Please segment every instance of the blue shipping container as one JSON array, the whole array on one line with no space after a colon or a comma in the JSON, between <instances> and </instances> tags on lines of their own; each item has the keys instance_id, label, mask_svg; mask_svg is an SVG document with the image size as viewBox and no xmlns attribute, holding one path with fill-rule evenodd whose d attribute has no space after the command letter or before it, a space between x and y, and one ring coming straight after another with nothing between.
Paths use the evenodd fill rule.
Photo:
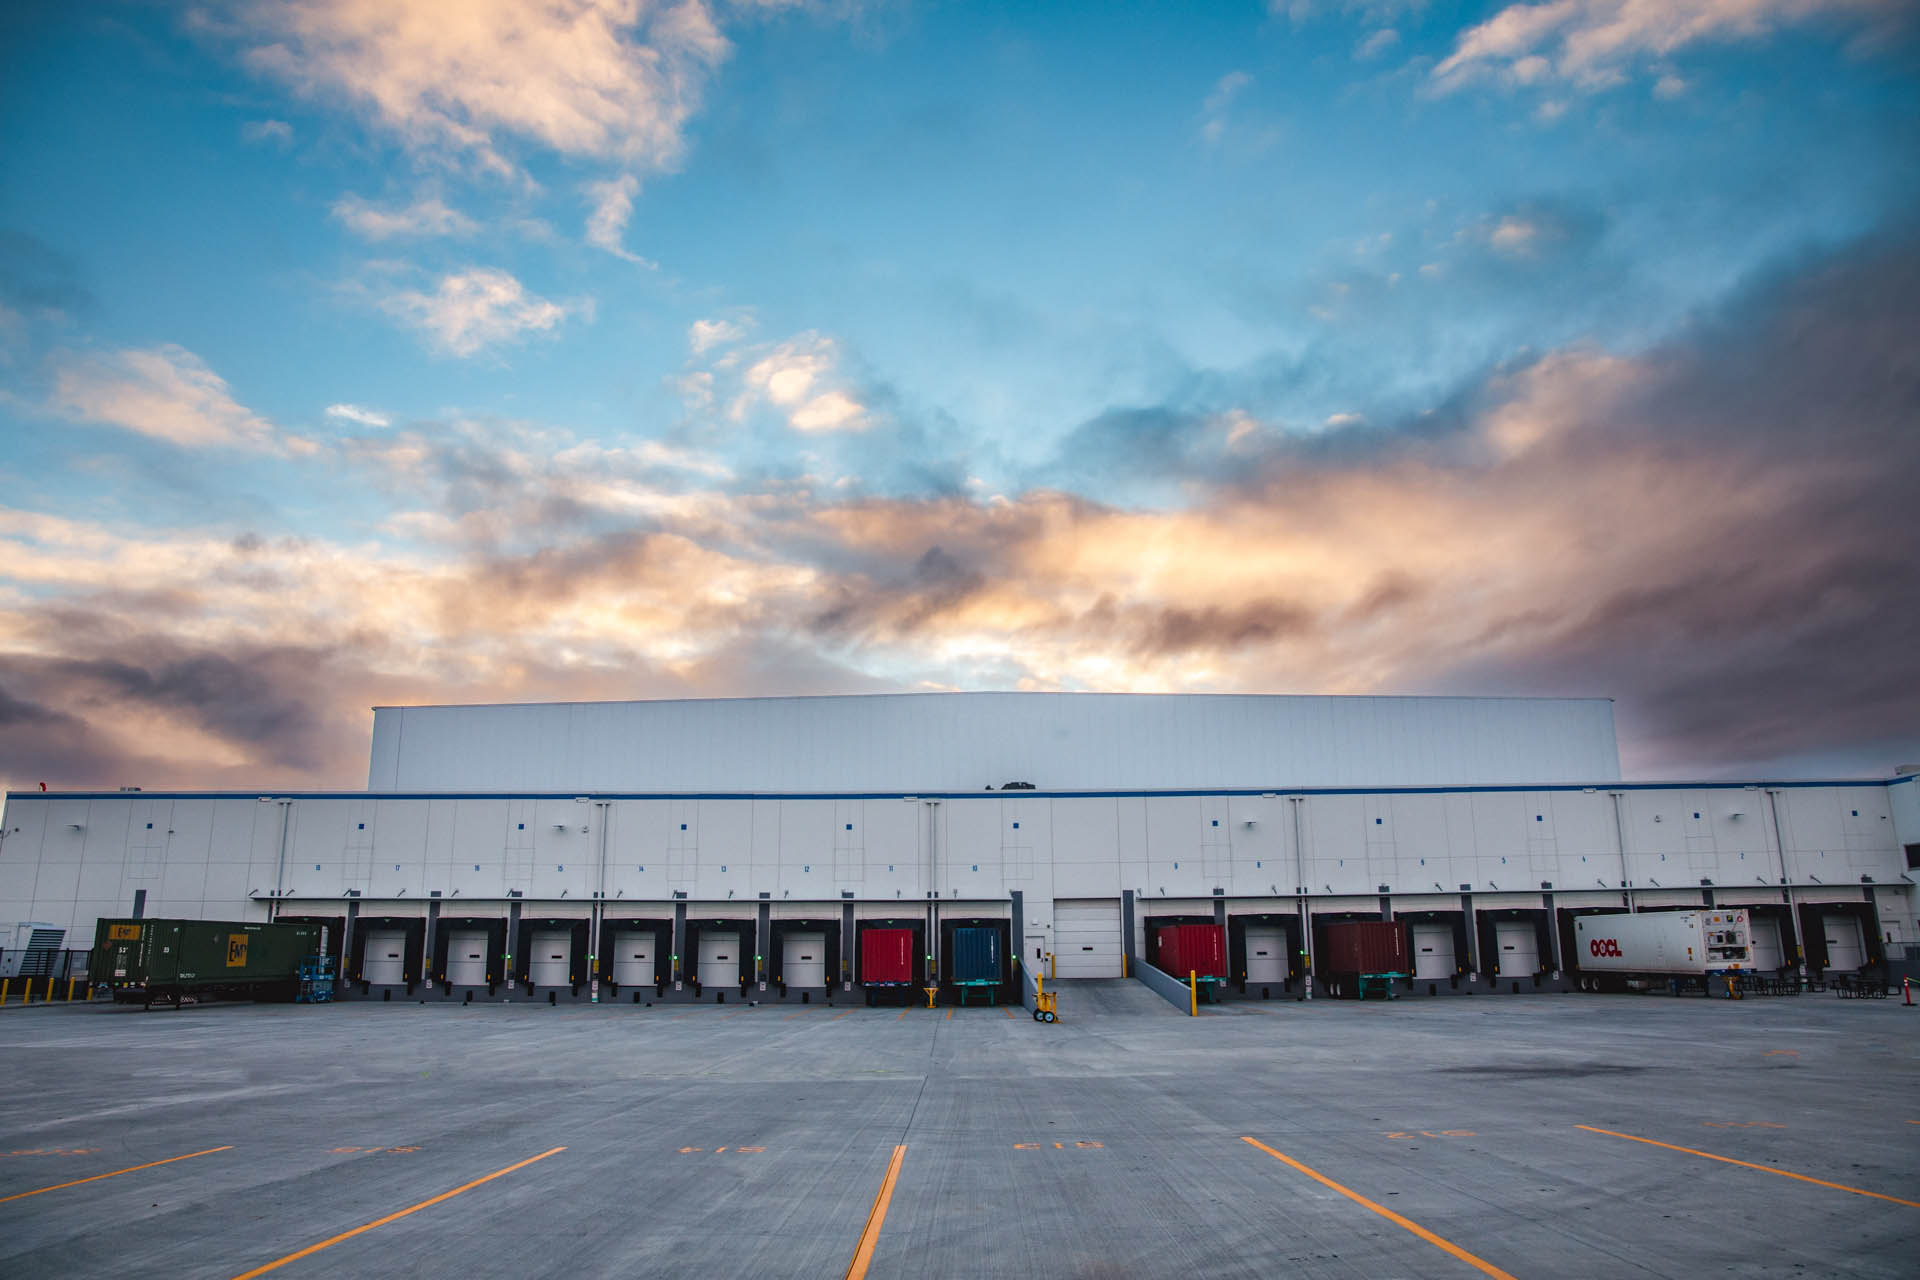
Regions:
<instances>
[{"instance_id":1,"label":"blue shipping container","mask_svg":"<svg viewBox=\"0 0 1920 1280\"><path fill-rule=\"evenodd\" d=\"M954 935L952 980L957 983L984 982L999 983L1002 976L999 930L993 928L968 927L956 929Z\"/></svg>"}]
</instances>

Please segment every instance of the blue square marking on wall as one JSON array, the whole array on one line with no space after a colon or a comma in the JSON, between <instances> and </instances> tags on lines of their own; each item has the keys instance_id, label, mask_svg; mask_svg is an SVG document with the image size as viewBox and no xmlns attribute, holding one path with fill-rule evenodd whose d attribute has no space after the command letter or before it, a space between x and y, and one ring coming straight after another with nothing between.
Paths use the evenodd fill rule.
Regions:
<instances>
[{"instance_id":1,"label":"blue square marking on wall","mask_svg":"<svg viewBox=\"0 0 1920 1280\"><path fill-rule=\"evenodd\" d=\"M564 872L564 865L557 865L556 870L560 872Z\"/></svg>"},{"instance_id":2,"label":"blue square marking on wall","mask_svg":"<svg viewBox=\"0 0 1920 1280\"><path fill-rule=\"evenodd\" d=\"M720 869L723 873L727 872L728 868L725 864L720 865Z\"/></svg>"},{"instance_id":3,"label":"blue square marking on wall","mask_svg":"<svg viewBox=\"0 0 1920 1280\"><path fill-rule=\"evenodd\" d=\"M322 870L321 864L315 864L315 870L318 871Z\"/></svg>"},{"instance_id":4,"label":"blue square marking on wall","mask_svg":"<svg viewBox=\"0 0 1920 1280\"><path fill-rule=\"evenodd\" d=\"M480 865L478 864L474 864L474 868L473 868L476 872L480 870Z\"/></svg>"},{"instance_id":5,"label":"blue square marking on wall","mask_svg":"<svg viewBox=\"0 0 1920 1280\"><path fill-rule=\"evenodd\" d=\"M889 873L894 871L894 865L889 863L888 868Z\"/></svg>"},{"instance_id":6,"label":"blue square marking on wall","mask_svg":"<svg viewBox=\"0 0 1920 1280\"><path fill-rule=\"evenodd\" d=\"M1859 811L1855 809L1851 811L1851 816L1855 817L1859 817Z\"/></svg>"},{"instance_id":7,"label":"blue square marking on wall","mask_svg":"<svg viewBox=\"0 0 1920 1280\"><path fill-rule=\"evenodd\" d=\"M1017 821L1012 823L1013 829L1019 829L1021 824Z\"/></svg>"},{"instance_id":8,"label":"blue square marking on wall","mask_svg":"<svg viewBox=\"0 0 1920 1280\"><path fill-rule=\"evenodd\" d=\"M1179 864L1177 861L1173 863L1173 868L1177 870L1179 868Z\"/></svg>"},{"instance_id":9,"label":"blue square marking on wall","mask_svg":"<svg viewBox=\"0 0 1920 1280\"><path fill-rule=\"evenodd\" d=\"M803 865L803 873L810 873L810 864L805 864L807 865Z\"/></svg>"},{"instance_id":10,"label":"blue square marking on wall","mask_svg":"<svg viewBox=\"0 0 1920 1280\"><path fill-rule=\"evenodd\" d=\"M683 831L687 830L688 828L686 823L679 824L679 829Z\"/></svg>"},{"instance_id":11,"label":"blue square marking on wall","mask_svg":"<svg viewBox=\"0 0 1920 1280\"><path fill-rule=\"evenodd\" d=\"M149 822L145 824L147 829L153 829L153 823Z\"/></svg>"},{"instance_id":12,"label":"blue square marking on wall","mask_svg":"<svg viewBox=\"0 0 1920 1280\"><path fill-rule=\"evenodd\" d=\"M1376 817L1375 821L1376 825L1383 825L1383 819Z\"/></svg>"},{"instance_id":13,"label":"blue square marking on wall","mask_svg":"<svg viewBox=\"0 0 1920 1280\"><path fill-rule=\"evenodd\" d=\"M1536 814L1536 822L1543 822L1543 815L1539 814Z\"/></svg>"},{"instance_id":14,"label":"blue square marking on wall","mask_svg":"<svg viewBox=\"0 0 1920 1280\"><path fill-rule=\"evenodd\" d=\"M1694 811L1692 816L1696 821L1701 817L1700 812Z\"/></svg>"},{"instance_id":15,"label":"blue square marking on wall","mask_svg":"<svg viewBox=\"0 0 1920 1280\"><path fill-rule=\"evenodd\" d=\"M978 864L971 864L972 871L977 872L979 868Z\"/></svg>"},{"instance_id":16,"label":"blue square marking on wall","mask_svg":"<svg viewBox=\"0 0 1920 1280\"><path fill-rule=\"evenodd\" d=\"M847 823L844 828L849 831L853 830L853 824Z\"/></svg>"},{"instance_id":17,"label":"blue square marking on wall","mask_svg":"<svg viewBox=\"0 0 1920 1280\"><path fill-rule=\"evenodd\" d=\"M1213 819L1210 824L1214 827L1219 827L1219 819Z\"/></svg>"},{"instance_id":18,"label":"blue square marking on wall","mask_svg":"<svg viewBox=\"0 0 1920 1280\"><path fill-rule=\"evenodd\" d=\"M522 823L517 824L517 829L521 830L525 830L525 825L526 824Z\"/></svg>"},{"instance_id":19,"label":"blue square marking on wall","mask_svg":"<svg viewBox=\"0 0 1920 1280\"><path fill-rule=\"evenodd\" d=\"M1256 867L1257 869L1262 866L1262 862L1256 859Z\"/></svg>"},{"instance_id":20,"label":"blue square marking on wall","mask_svg":"<svg viewBox=\"0 0 1920 1280\"><path fill-rule=\"evenodd\" d=\"M357 829L364 830L366 825L362 822L357 825Z\"/></svg>"}]
</instances>

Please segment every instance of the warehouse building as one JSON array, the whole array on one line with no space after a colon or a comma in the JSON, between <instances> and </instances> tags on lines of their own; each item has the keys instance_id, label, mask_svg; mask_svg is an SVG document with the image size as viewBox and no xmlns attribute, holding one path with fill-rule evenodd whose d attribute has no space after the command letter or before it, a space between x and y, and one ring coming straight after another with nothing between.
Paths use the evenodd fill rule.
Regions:
<instances>
[{"instance_id":1,"label":"warehouse building","mask_svg":"<svg viewBox=\"0 0 1920 1280\"><path fill-rule=\"evenodd\" d=\"M1656 783L1622 782L1609 700L983 693L376 709L366 792L246 794L130 791L8 794L0 856L0 946L13 961L34 948L89 946L96 919L125 915L323 922L354 994L375 998L811 1000L882 984L862 938L912 939L883 980L906 987L949 985L959 930L994 930L1011 999L1022 977L1049 963L1060 977L1118 977L1140 962L1154 927L1177 922L1226 925L1234 996L1306 996L1320 935L1338 921L1388 918L1410 925L1417 996L1569 989L1577 980L1573 921L1583 913L1716 906L1749 908L1759 968L1822 975L1899 961L1920 935L1910 869L1920 861L1920 789L1907 774L1869 781Z\"/></svg>"}]
</instances>

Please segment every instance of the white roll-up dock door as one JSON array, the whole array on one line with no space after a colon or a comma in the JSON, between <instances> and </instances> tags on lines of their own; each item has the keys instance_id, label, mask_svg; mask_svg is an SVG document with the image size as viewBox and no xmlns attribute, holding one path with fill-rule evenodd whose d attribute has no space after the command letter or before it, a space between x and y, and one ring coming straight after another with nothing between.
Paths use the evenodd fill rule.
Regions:
<instances>
[{"instance_id":1,"label":"white roll-up dock door","mask_svg":"<svg viewBox=\"0 0 1920 1280\"><path fill-rule=\"evenodd\" d=\"M655 953L657 939L654 930L618 932L615 936L612 981L621 986L650 986L656 982Z\"/></svg>"},{"instance_id":2,"label":"white roll-up dock door","mask_svg":"<svg viewBox=\"0 0 1920 1280\"><path fill-rule=\"evenodd\" d=\"M1775 917L1754 915L1750 920L1750 931L1752 967L1763 972L1781 969L1787 964L1782 943L1779 920Z\"/></svg>"},{"instance_id":3,"label":"white roll-up dock door","mask_svg":"<svg viewBox=\"0 0 1920 1280\"><path fill-rule=\"evenodd\" d=\"M460 930L449 933L445 971L446 981L454 985L484 985L487 981L488 967L487 963L488 935L485 930Z\"/></svg>"},{"instance_id":4,"label":"white roll-up dock door","mask_svg":"<svg viewBox=\"0 0 1920 1280\"><path fill-rule=\"evenodd\" d=\"M812 988L826 986L826 935L822 932L786 933L782 938L781 980L789 987Z\"/></svg>"},{"instance_id":5,"label":"white roll-up dock door","mask_svg":"<svg viewBox=\"0 0 1920 1280\"><path fill-rule=\"evenodd\" d=\"M740 935L737 931L703 930L699 934L698 966L695 976L696 980L706 985L732 985L738 982L740 975Z\"/></svg>"},{"instance_id":6,"label":"white roll-up dock door","mask_svg":"<svg viewBox=\"0 0 1920 1280\"><path fill-rule=\"evenodd\" d=\"M1826 972L1853 972L1859 970L1866 962L1864 937L1859 918L1853 914L1831 913L1822 916L1827 955Z\"/></svg>"},{"instance_id":7,"label":"white roll-up dock door","mask_svg":"<svg viewBox=\"0 0 1920 1280\"><path fill-rule=\"evenodd\" d=\"M382 930L369 930L366 936L361 971L362 981L377 985L398 985L405 982L405 959L406 935L403 930Z\"/></svg>"},{"instance_id":8,"label":"white roll-up dock door","mask_svg":"<svg viewBox=\"0 0 1920 1280\"><path fill-rule=\"evenodd\" d=\"M537 987L569 986L572 981L571 965L572 935L570 930L541 930L533 933L528 973L530 982Z\"/></svg>"},{"instance_id":9,"label":"white roll-up dock door","mask_svg":"<svg viewBox=\"0 0 1920 1280\"><path fill-rule=\"evenodd\" d=\"M1250 929L1245 930L1244 941L1246 954L1245 967L1246 981L1250 983L1285 982L1287 975L1286 936L1283 929Z\"/></svg>"},{"instance_id":10,"label":"white roll-up dock door","mask_svg":"<svg viewBox=\"0 0 1920 1280\"><path fill-rule=\"evenodd\" d=\"M1538 939L1533 922L1525 920L1503 920L1495 922L1495 940L1499 974L1510 977L1532 975L1540 970Z\"/></svg>"},{"instance_id":11,"label":"white roll-up dock door","mask_svg":"<svg viewBox=\"0 0 1920 1280\"><path fill-rule=\"evenodd\" d=\"M1061 900L1054 902L1054 931L1055 973L1058 978L1100 978L1121 976L1121 908L1118 900Z\"/></svg>"},{"instance_id":12,"label":"white roll-up dock door","mask_svg":"<svg viewBox=\"0 0 1920 1280\"><path fill-rule=\"evenodd\" d=\"M1438 980L1454 978L1457 970L1454 928L1448 923L1416 923L1411 926L1411 938L1414 956L1414 975L1417 979Z\"/></svg>"}]
</instances>

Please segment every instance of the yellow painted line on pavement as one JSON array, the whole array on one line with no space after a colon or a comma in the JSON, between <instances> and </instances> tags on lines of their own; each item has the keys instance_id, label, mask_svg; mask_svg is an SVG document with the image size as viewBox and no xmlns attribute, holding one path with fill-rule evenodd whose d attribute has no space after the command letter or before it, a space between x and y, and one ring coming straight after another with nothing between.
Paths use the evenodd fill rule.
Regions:
<instances>
[{"instance_id":1,"label":"yellow painted line on pavement","mask_svg":"<svg viewBox=\"0 0 1920 1280\"><path fill-rule=\"evenodd\" d=\"M347 1240L454 1197L490 1181L564 1151L565 1146L553 1148L536 1156L518 1162L419 1203L335 1236L237 1276L234 1280L250 1280Z\"/></svg>"},{"instance_id":2,"label":"yellow painted line on pavement","mask_svg":"<svg viewBox=\"0 0 1920 1280\"><path fill-rule=\"evenodd\" d=\"M1691 1148L1586 1125L1575 1125L1579 1129L1624 1139L1670 1150L1773 1174L1787 1178L1863 1196L1919 1208L1920 1201L1909 1200L1795 1173L1767 1165L1751 1163Z\"/></svg>"},{"instance_id":3,"label":"yellow painted line on pavement","mask_svg":"<svg viewBox=\"0 0 1920 1280\"><path fill-rule=\"evenodd\" d=\"M1 1197L0 1203L38 1195L47 1192L97 1181L218 1152L232 1150L232 1146L228 1145L135 1166L125 1169Z\"/></svg>"},{"instance_id":4,"label":"yellow painted line on pavement","mask_svg":"<svg viewBox=\"0 0 1920 1280\"><path fill-rule=\"evenodd\" d=\"M867 1272L890 1202L907 1147L898 1144L894 1149L888 1168L871 1210L857 1248L846 1272L846 1280L863 1280Z\"/></svg>"},{"instance_id":5,"label":"yellow painted line on pavement","mask_svg":"<svg viewBox=\"0 0 1920 1280\"><path fill-rule=\"evenodd\" d=\"M1496 1280L1516 1280L1511 1274L1493 1265L1414 1222L1350 1189L1300 1162L1251 1137L1243 1136L1242 1140L1392 1222L1438 1248L1463 1261Z\"/></svg>"},{"instance_id":6,"label":"yellow painted line on pavement","mask_svg":"<svg viewBox=\"0 0 1920 1280\"><path fill-rule=\"evenodd\" d=\"M909 1011L909 1008L903 1008L895 1020L903 1020Z\"/></svg>"}]
</instances>

